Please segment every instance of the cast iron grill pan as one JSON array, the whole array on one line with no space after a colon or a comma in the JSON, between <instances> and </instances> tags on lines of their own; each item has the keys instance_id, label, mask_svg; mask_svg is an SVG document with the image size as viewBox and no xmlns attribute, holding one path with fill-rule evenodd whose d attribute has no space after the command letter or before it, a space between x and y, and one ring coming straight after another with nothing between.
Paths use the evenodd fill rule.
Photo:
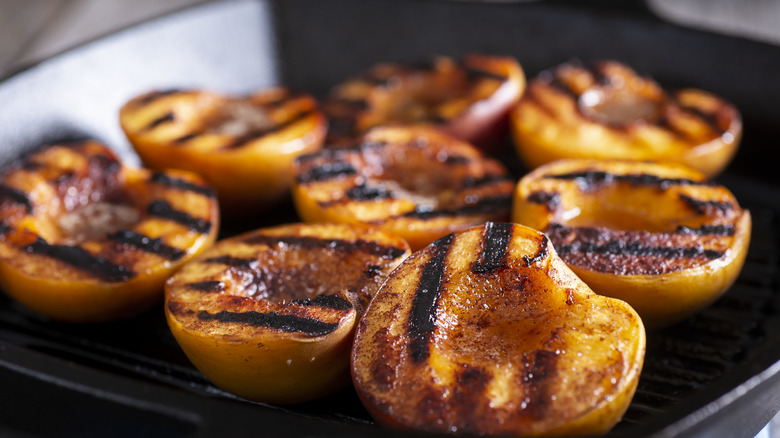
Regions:
<instances>
[{"instance_id":1,"label":"cast iron grill pan","mask_svg":"<svg viewBox=\"0 0 780 438\"><path fill-rule=\"evenodd\" d=\"M753 235L745 266L735 285L716 303L690 319L666 330L648 333L648 351L638 390L623 420L607 435L612 437L697 435L752 436L780 409L778 366L780 355L780 273L780 195L777 172L769 171L777 155L771 148L780 130L771 118L769 96L780 98L779 86L754 80L751 87L732 80L746 73L766 79L780 73L780 51L775 47L681 29L657 20L635 6L616 9L601 1L594 10L559 2L505 5L415 1L297 0L277 3L238 1L215 4L180 13L103 40L33 68L0 85L0 139L4 161L45 141L92 137L108 142L129 160L137 160L116 126L116 110L129 97L152 88L195 86L240 93L279 82L323 95L331 84L380 60L425 58L434 53L457 55L471 50L515 54L529 75L574 56L586 59L613 57L652 71L659 80L704 87L733 99L745 116L746 134L739 157L721 180L753 215ZM351 388L320 401L283 407L247 402L216 388L191 366L168 330L161 307L127 321L99 325L75 326L50 322L0 296L0 407L0 430L4 435L63 436L190 436L274 434L324 436L396 435L396 431L376 428ZM291 205L264 221L227 225L222 235L297 219ZM68 105L73 86L93 109L80 112ZM718 70L708 70L714 49L735 61ZM673 43L686 57L649 50ZM85 61L98 62L96 73L77 68ZM503 29L464 36L465 25L473 29ZM91 74L104 79L107 73L117 81L101 86ZM363 36L346 51L343 44L355 35ZM393 27L409 30L383 39ZM126 71L142 60L144 69ZM421 26L433 16L447 18ZM514 161L511 167L520 175L524 170ZM651 35L659 45L654 47L645 40Z\"/></svg>"}]
</instances>

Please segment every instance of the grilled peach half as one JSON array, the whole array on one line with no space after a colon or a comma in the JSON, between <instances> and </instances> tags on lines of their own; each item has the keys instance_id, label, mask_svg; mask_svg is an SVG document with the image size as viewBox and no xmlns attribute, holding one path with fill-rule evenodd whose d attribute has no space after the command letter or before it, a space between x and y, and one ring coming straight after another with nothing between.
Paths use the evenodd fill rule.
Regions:
<instances>
[{"instance_id":1,"label":"grilled peach half","mask_svg":"<svg viewBox=\"0 0 780 438\"><path fill-rule=\"evenodd\" d=\"M513 215L514 221L547 233L562 259L596 292L625 300L638 311L647 327L663 327L681 321L712 302L727 290L737 277L744 263L751 235L751 217L749 211L741 209L735 198L726 188L708 180L699 172L681 165L589 160L562 160L540 167L523 178L518 184Z\"/></svg>"},{"instance_id":2,"label":"grilled peach half","mask_svg":"<svg viewBox=\"0 0 780 438\"><path fill-rule=\"evenodd\" d=\"M52 319L70 322L103 322L133 315L162 301L164 283L174 271L214 242L219 225L218 203L214 192L200 177L185 171L154 172L122 165L108 147L93 141L48 146L6 167L0 176L0 284L7 294L25 306Z\"/></svg>"},{"instance_id":3,"label":"grilled peach half","mask_svg":"<svg viewBox=\"0 0 780 438\"><path fill-rule=\"evenodd\" d=\"M511 128L519 156L531 169L558 159L572 158L616 159L680 163L701 171L710 178L720 173L728 164L736 153L742 132L741 116L734 106L716 95L697 89L687 89L671 92L664 91L658 83L647 77L642 77L629 67L616 61L600 61L590 67L575 62L563 64L541 74L530 82L526 93L513 111L511 118Z\"/></svg>"},{"instance_id":4,"label":"grilled peach half","mask_svg":"<svg viewBox=\"0 0 780 438\"><path fill-rule=\"evenodd\" d=\"M562 262L544 234L516 224L490 223L444 237L412 255L393 272L374 298L358 327L351 359L353 381L362 402L378 423L429 432L456 432L471 435L531 436L550 435L590 435L604 433L620 420L634 395L643 363L645 348L645 330L638 314L623 301L595 294Z\"/></svg>"},{"instance_id":5,"label":"grilled peach half","mask_svg":"<svg viewBox=\"0 0 780 438\"><path fill-rule=\"evenodd\" d=\"M216 385L243 398L265 402L287 404L315 399L347 386L349 382L349 357L355 326L373 295L387 276L410 252L407 244L401 239L364 226L337 224L292 224L257 230L221 241L170 279L166 287L166 314L170 329L183 350L195 366Z\"/></svg>"},{"instance_id":6,"label":"grilled peach half","mask_svg":"<svg viewBox=\"0 0 780 438\"><path fill-rule=\"evenodd\" d=\"M182 91L174 90L150 92L136 97L122 107L120 113L120 124L144 164L154 169L177 168L193 171L203 176L216 189L223 211L232 216L265 209L289 195L290 183L289 173L292 160L299 155L316 151L321 147L326 131L326 122L314 99L307 95L293 93L283 88L273 88L242 97L231 97L205 91Z\"/></svg>"},{"instance_id":7,"label":"grilled peach half","mask_svg":"<svg viewBox=\"0 0 780 438\"><path fill-rule=\"evenodd\" d=\"M487 149L494 149L507 135L508 114L512 106L517 103L525 88L525 77L521 66L511 57L470 54L458 61L447 57L439 57L424 65L409 65L386 63L376 65L366 72L335 87L323 107L331 122L331 128L328 134L328 144L352 146L359 141L362 134L375 126L401 124L430 124L453 136Z\"/></svg>"},{"instance_id":8,"label":"grilled peach half","mask_svg":"<svg viewBox=\"0 0 780 438\"><path fill-rule=\"evenodd\" d=\"M486 157L474 147L429 127L378 127L369 132L359 147L340 149L325 149L317 153L300 157L294 163L294 178L293 198L299 215L307 222L364 223L377 226L402 237L416 250L449 233L491 220L497 221L508 220L511 208L511 202L515 184L503 166L497 161Z\"/></svg>"}]
</instances>

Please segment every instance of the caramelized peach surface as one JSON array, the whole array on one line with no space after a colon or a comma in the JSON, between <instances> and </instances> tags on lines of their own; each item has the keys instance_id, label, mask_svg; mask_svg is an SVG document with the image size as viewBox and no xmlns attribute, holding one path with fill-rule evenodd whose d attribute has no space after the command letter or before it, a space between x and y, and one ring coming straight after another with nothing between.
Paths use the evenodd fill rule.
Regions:
<instances>
[{"instance_id":1,"label":"caramelized peach surface","mask_svg":"<svg viewBox=\"0 0 780 438\"><path fill-rule=\"evenodd\" d=\"M365 223L378 226L407 240L413 249L420 249L440 236L490 220L508 220L514 183L505 168L497 161L484 156L472 146L431 128L423 127L381 127L370 131L364 138L363 144L356 148L329 150L299 158L294 164L295 183L292 195L299 214L306 222Z\"/></svg>"},{"instance_id":2,"label":"caramelized peach surface","mask_svg":"<svg viewBox=\"0 0 780 438\"><path fill-rule=\"evenodd\" d=\"M231 216L243 215L269 208L289 194L290 185L290 164L295 157L318 150L322 144L326 129L325 120L313 98L281 88L274 88L255 93L243 98L224 96L213 92L174 90L150 92L136 97L123 106L120 112L120 124L144 164L155 169L178 168L198 172L215 187L223 210Z\"/></svg>"},{"instance_id":3,"label":"caramelized peach surface","mask_svg":"<svg viewBox=\"0 0 780 438\"><path fill-rule=\"evenodd\" d=\"M427 65L405 65L393 63L378 64L366 72L335 87L323 108L332 122L327 141L331 145L350 146L360 141L361 135L376 126L403 124L409 125L420 124L431 125L457 138L488 149L495 149L505 139L508 112L521 96L525 87L525 76L517 61L509 57L470 54L459 61L440 56Z\"/></svg>"},{"instance_id":4,"label":"caramelized peach surface","mask_svg":"<svg viewBox=\"0 0 780 438\"><path fill-rule=\"evenodd\" d=\"M749 212L740 208L735 198L726 188L708 180L699 172L680 165L642 163L626 161L562 160L542 166L524 177L518 184L513 215L513 221L546 232L564 261L596 292L625 300L635 308L649 327L665 326L680 321L715 300L730 287L741 270L750 241L751 219Z\"/></svg>"},{"instance_id":5,"label":"caramelized peach surface","mask_svg":"<svg viewBox=\"0 0 780 438\"><path fill-rule=\"evenodd\" d=\"M123 166L108 148L94 140L46 147L5 168L0 176L0 216L2 227L0 238L0 284L6 293L27 307L53 319L74 322L90 322L105 321L133 315L162 301L163 284L172 273L214 241L219 227L218 205L213 191L201 178L184 171L155 172Z\"/></svg>"},{"instance_id":6,"label":"caramelized peach surface","mask_svg":"<svg viewBox=\"0 0 780 438\"><path fill-rule=\"evenodd\" d=\"M221 241L170 279L166 287L166 313L171 330L184 351L196 367L217 386L247 399L276 403L295 403L324 396L348 385L348 358L355 326L366 306L390 271L410 253L407 244L401 239L364 226L339 224L291 224L262 229Z\"/></svg>"},{"instance_id":7,"label":"caramelized peach surface","mask_svg":"<svg viewBox=\"0 0 780 438\"><path fill-rule=\"evenodd\" d=\"M717 96L702 90L690 89L668 92L652 79L641 76L627 66L615 61L602 61L590 66L575 62L563 64L542 73L531 81L525 94L513 111L511 118L511 127L517 151L521 159L531 168L559 159L575 158L650 160L654 161L680 163L699 170L709 177L719 174L728 164L736 152L742 133L741 116L734 106Z\"/></svg>"},{"instance_id":8,"label":"caramelized peach surface","mask_svg":"<svg viewBox=\"0 0 780 438\"><path fill-rule=\"evenodd\" d=\"M645 333L640 317L624 302L594 294L560 259L545 235L520 225L490 223L441 238L409 258L389 276L359 324L352 353L352 375L358 394L373 417L382 424L433 432L454 432L478 435L588 435L606 432L620 419L635 391L644 357Z\"/></svg>"}]
</instances>

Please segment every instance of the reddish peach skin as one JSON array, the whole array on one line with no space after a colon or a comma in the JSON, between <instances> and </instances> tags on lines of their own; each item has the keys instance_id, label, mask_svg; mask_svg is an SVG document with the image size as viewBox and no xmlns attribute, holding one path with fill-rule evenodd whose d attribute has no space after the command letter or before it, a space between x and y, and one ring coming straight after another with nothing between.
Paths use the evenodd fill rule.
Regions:
<instances>
[{"instance_id":1,"label":"reddish peach skin","mask_svg":"<svg viewBox=\"0 0 780 438\"><path fill-rule=\"evenodd\" d=\"M525 75L520 65L510 58L501 58L475 54L465 55L463 61L465 65L478 68L504 76L508 78L491 96L470 106L465 112L447 124L438 128L444 132L478 146L488 152L495 152L506 138L509 124L509 115L512 108L519 100L522 95L526 85Z\"/></svg>"},{"instance_id":2,"label":"reddish peach skin","mask_svg":"<svg viewBox=\"0 0 780 438\"><path fill-rule=\"evenodd\" d=\"M509 112L519 100L525 88L525 75L520 65L511 57L470 54L458 62L448 57L436 57L430 67L422 68L391 63L378 64L361 76L347 80L335 88L324 105L324 110L331 120L333 128L329 133L327 143L337 147L350 146L359 141L361 135L374 127L389 125L432 125L447 134L475 145L489 152L495 152L503 144L508 132Z\"/></svg>"}]
</instances>

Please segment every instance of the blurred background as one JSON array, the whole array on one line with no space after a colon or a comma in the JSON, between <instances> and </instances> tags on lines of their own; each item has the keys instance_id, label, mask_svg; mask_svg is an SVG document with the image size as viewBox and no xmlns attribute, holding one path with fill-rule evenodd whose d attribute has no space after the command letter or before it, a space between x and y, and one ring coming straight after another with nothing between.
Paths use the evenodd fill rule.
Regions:
<instances>
[{"instance_id":1,"label":"blurred background","mask_svg":"<svg viewBox=\"0 0 780 438\"><path fill-rule=\"evenodd\" d=\"M218 0L136 0L131 2L124 0L0 0L0 78L6 77L36 63L81 44L145 21L189 7ZM647 7L656 15L666 20L689 27L780 45L780 1L774 0L646 0ZM763 438L780 437L780 414L758 437ZM557 0L543 0L553 2Z\"/></svg>"},{"instance_id":2,"label":"blurred background","mask_svg":"<svg viewBox=\"0 0 780 438\"><path fill-rule=\"evenodd\" d=\"M27 66L83 43L149 19L185 8L215 0L137 0L133 1L113 0L0 0L0 77L4 77ZM656 15L676 23L726 34L744 37L780 45L780 1L772 0L646 0L647 5Z\"/></svg>"}]
</instances>

